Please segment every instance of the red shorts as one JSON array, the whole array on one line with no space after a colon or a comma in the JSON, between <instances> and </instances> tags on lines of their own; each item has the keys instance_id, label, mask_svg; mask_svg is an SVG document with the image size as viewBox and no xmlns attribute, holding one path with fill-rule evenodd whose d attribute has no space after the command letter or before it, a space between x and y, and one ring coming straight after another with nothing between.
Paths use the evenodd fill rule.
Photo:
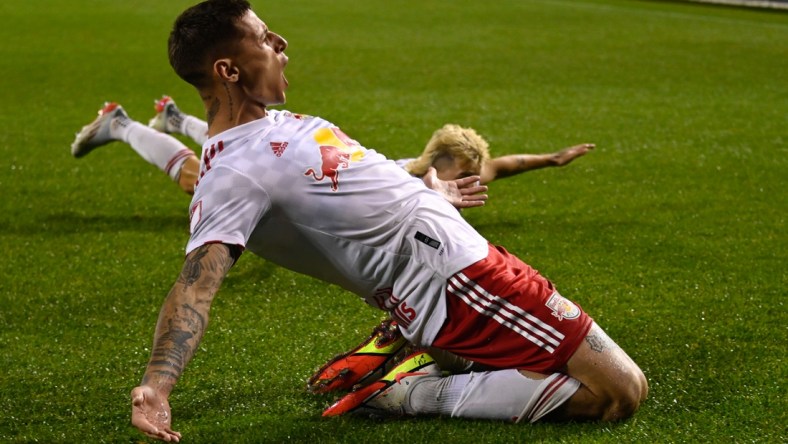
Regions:
<instances>
[{"instance_id":1,"label":"red shorts","mask_svg":"<svg viewBox=\"0 0 788 444\"><path fill-rule=\"evenodd\" d=\"M560 295L549 281L532 268L502 248L490 245L487 257L459 272L449 279L446 294L447 318L432 345L478 363L496 368L514 368L544 373L559 371L577 349L592 326L593 320L577 305Z\"/></svg>"}]
</instances>

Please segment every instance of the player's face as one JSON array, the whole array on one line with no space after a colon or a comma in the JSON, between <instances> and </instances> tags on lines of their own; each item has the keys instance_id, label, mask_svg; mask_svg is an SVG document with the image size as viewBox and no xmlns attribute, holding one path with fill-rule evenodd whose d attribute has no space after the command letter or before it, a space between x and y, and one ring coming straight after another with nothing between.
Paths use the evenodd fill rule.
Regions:
<instances>
[{"instance_id":1,"label":"player's face","mask_svg":"<svg viewBox=\"0 0 788 444\"><path fill-rule=\"evenodd\" d=\"M239 44L238 53L235 59L240 72L239 79L239 84L249 98L266 106L285 104L285 91L288 85L284 72L288 59L284 52L287 47L287 41L276 33L271 32L263 21L259 19L253 11L248 10L239 23L239 28L244 31L244 36Z\"/></svg>"},{"instance_id":2,"label":"player's face","mask_svg":"<svg viewBox=\"0 0 788 444\"><path fill-rule=\"evenodd\" d=\"M438 178L442 180L454 180L480 174L481 168L473 162L456 159L450 156L443 156L438 158L434 161L432 166L436 169Z\"/></svg>"}]
</instances>

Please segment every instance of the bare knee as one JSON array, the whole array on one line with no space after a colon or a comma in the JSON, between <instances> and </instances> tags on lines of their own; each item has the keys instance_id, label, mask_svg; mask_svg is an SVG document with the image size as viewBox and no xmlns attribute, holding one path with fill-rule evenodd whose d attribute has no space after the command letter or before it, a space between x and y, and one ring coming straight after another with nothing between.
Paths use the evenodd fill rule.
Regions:
<instances>
[{"instance_id":1,"label":"bare knee","mask_svg":"<svg viewBox=\"0 0 788 444\"><path fill-rule=\"evenodd\" d=\"M617 421L631 417L648 395L648 383L642 371L626 353L612 341L598 325L594 324L585 339L567 363L567 373L583 384L565 408L566 417L572 419L586 419L608 421Z\"/></svg>"},{"instance_id":2,"label":"bare knee","mask_svg":"<svg viewBox=\"0 0 788 444\"><path fill-rule=\"evenodd\" d=\"M648 386L646 378L638 368L634 368L633 370L620 375L608 384L598 385L591 387L583 385L578 390L562 408L557 410L551 419L556 420L572 420L615 421L625 420L633 415L638 409L641 403L646 399L648 392Z\"/></svg>"},{"instance_id":3,"label":"bare knee","mask_svg":"<svg viewBox=\"0 0 788 444\"><path fill-rule=\"evenodd\" d=\"M640 400L633 397L618 397L620 398L610 399L604 407L602 411L599 420L609 422L624 420L630 418L637 410L640 404Z\"/></svg>"},{"instance_id":4,"label":"bare knee","mask_svg":"<svg viewBox=\"0 0 788 444\"><path fill-rule=\"evenodd\" d=\"M619 381L599 396L600 405L598 407L598 419L602 421L615 421L624 420L632 416L638 409L641 403L646 399L648 392L648 386L646 378L640 370L637 369L625 379Z\"/></svg>"}]
</instances>

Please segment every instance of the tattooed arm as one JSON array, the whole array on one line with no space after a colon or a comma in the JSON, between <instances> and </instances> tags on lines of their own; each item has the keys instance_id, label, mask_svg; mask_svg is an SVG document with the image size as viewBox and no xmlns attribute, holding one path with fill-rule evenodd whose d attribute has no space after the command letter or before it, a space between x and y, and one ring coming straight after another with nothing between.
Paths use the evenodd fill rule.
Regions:
<instances>
[{"instance_id":1,"label":"tattooed arm","mask_svg":"<svg viewBox=\"0 0 788 444\"><path fill-rule=\"evenodd\" d=\"M223 244L208 244L196 249L187 255L182 271L167 297L161 309L156 327L152 352L141 385L132 390L132 424L149 437L178 442L181 435L171 429L171 415L168 398L182 372L196 351L207 325L211 303L225 276L234 262L230 248Z\"/></svg>"},{"instance_id":2,"label":"tattooed arm","mask_svg":"<svg viewBox=\"0 0 788 444\"><path fill-rule=\"evenodd\" d=\"M568 164L576 158L584 155L594 148L594 144L586 143L566 148L557 152L546 154L518 154L501 156L490 160L483 164L481 172L481 184L486 184L498 179L511 176L532 170L548 167L564 166Z\"/></svg>"}]
</instances>

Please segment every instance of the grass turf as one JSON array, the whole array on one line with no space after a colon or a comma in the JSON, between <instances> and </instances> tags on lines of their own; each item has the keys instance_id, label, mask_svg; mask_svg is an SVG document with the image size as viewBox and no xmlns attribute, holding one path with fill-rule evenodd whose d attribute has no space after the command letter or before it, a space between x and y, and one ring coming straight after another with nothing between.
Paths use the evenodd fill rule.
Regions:
<instances>
[{"instance_id":1,"label":"grass turf","mask_svg":"<svg viewBox=\"0 0 788 444\"><path fill-rule=\"evenodd\" d=\"M492 241L506 246L554 280L563 293L579 302L641 366L651 382L651 397L633 419L619 424L517 425L446 419L375 421L353 418L321 419L320 412L334 397L306 394L303 381L327 358L357 343L381 316L354 297L247 255L232 271L214 305L211 324L202 345L172 397L176 429L184 432L184 442L785 442L786 438L786 208L788 93L788 14L670 2L600 0L401 2L320 1L255 2L259 15L289 40L289 110L324 116L363 143L396 157L415 155L434 129L449 121L474 127L487 137L495 154L549 151L580 142L596 142L598 149L564 169L543 170L492 184L487 208L464 212L471 223ZM3 256L0 278L0 440L7 442L134 442L146 440L129 425L128 393L142 376L160 303L179 271L187 230L187 195L119 142L77 161L67 151L75 130L91 119L103 100L117 100L141 122L152 116L152 99L171 93L186 112L202 113L196 95L167 67L165 41L172 19L192 1L12 0L0 3L0 70L3 74L0 144L0 246Z\"/></svg>"}]
</instances>

